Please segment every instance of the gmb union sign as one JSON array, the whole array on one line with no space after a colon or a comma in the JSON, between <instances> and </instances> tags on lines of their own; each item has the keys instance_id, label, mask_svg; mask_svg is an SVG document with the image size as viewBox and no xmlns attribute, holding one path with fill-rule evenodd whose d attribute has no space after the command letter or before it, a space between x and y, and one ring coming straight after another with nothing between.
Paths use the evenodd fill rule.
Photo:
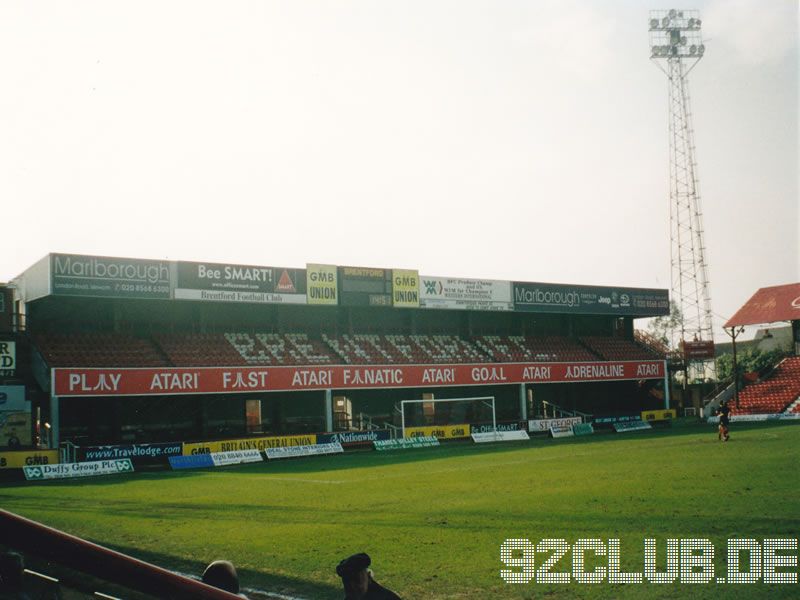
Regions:
<instances>
[{"instance_id":1,"label":"gmb union sign","mask_svg":"<svg viewBox=\"0 0 800 600\"><path fill-rule=\"evenodd\" d=\"M368 366L280 367L139 368L135 369L92 368L52 368L54 395L59 397L80 396L123 396L234 393L326 389L393 388L574 382L659 379L664 377L665 361L611 361L583 363L533 363L469 364L425 366L417 365Z\"/></svg>"}]
</instances>

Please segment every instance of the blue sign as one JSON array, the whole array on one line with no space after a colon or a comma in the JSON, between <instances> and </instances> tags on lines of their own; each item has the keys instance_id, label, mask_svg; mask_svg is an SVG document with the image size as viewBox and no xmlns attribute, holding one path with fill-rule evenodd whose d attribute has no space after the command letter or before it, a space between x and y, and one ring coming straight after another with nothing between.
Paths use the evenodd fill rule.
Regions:
<instances>
[{"instance_id":1,"label":"blue sign","mask_svg":"<svg viewBox=\"0 0 800 600\"><path fill-rule=\"evenodd\" d=\"M182 469L215 467L211 454L197 454L197 455L185 456L170 456L169 461L170 465L173 470Z\"/></svg>"}]
</instances>

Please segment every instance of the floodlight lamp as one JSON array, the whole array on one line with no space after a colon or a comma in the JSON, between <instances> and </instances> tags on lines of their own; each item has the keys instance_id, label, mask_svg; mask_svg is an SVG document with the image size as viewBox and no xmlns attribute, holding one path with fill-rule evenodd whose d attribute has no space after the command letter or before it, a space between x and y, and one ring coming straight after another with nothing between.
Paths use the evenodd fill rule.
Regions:
<instances>
[{"instance_id":1,"label":"floodlight lamp","mask_svg":"<svg viewBox=\"0 0 800 600\"><path fill-rule=\"evenodd\" d=\"M697 46L693 44L692 46L691 44L689 51L691 55L695 55L697 52Z\"/></svg>"},{"instance_id":2,"label":"floodlight lamp","mask_svg":"<svg viewBox=\"0 0 800 600\"><path fill-rule=\"evenodd\" d=\"M687 38L684 36L680 38L680 44L685 46L687 43Z\"/></svg>"},{"instance_id":3,"label":"floodlight lamp","mask_svg":"<svg viewBox=\"0 0 800 600\"><path fill-rule=\"evenodd\" d=\"M700 44L698 48L698 53L701 55L703 55L705 48L703 44Z\"/></svg>"},{"instance_id":4,"label":"floodlight lamp","mask_svg":"<svg viewBox=\"0 0 800 600\"><path fill-rule=\"evenodd\" d=\"M657 28L659 24L659 23L658 19L651 19L650 22L650 28L653 29Z\"/></svg>"},{"instance_id":5,"label":"floodlight lamp","mask_svg":"<svg viewBox=\"0 0 800 600\"><path fill-rule=\"evenodd\" d=\"M695 27L699 29L701 25L701 21L699 18L695 20Z\"/></svg>"},{"instance_id":6,"label":"floodlight lamp","mask_svg":"<svg viewBox=\"0 0 800 600\"><path fill-rule=\"evenodd\" d=\"M667 27L669 24L670 20L668 17L664 17L662 20L662 25L663 27Z\"/></svg>"},{"instance_id":7,"label":"floodlight lamp","mask_svg":"<svg viewBox=\"0 0 800 600\"><path fill-rule=\"evenodd\" d=\"M688 28L692 29L695 25L695 20L694 18L690 18L688 21Z\"/></svg>"},{"instance_id":8,"label":"floodlight lamp","mask_svg":"<svg viewBox=\"0 0 800 600\"><path fill-rule=\"evenodd\" d=\"M668 14L669 18L675 18L676 14L676 10L672 9L671 9Z\"/></svg>"}]
</instances>

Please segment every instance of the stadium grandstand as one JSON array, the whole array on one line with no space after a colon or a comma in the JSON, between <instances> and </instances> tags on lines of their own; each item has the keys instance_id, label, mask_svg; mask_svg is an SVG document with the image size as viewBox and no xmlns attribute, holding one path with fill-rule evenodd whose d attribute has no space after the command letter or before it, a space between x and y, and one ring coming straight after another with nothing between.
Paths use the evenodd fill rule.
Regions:
<instances>
[{"instance_id":1,"label":"stadium grandstand","mask_svg":"<svg viewBox=\"0 0 800 600\"><path fill-rule=\"evenodd\" d=\"M709 415L722 400L731 401L731 415L740 419L756 418L767 416L774 418L800 416L800 283L760 288L723 326L730 331L733 354L735 358L736 338L746 326L761 325L772 325L786 322L790 323L788 342L784 347L771 346L778 355L778 362L767 367L763 372L749 373L745 376L739 376L739 370L734 362L734 370L737 374L726 388L709 402L708 409ZM761 332L762 341L765 334Z\"/></svg>"},{"instance_id":2,"label":"stadium grandstand","mask_svg":"<svg viewBox=\"0 0 800 600\"><path fill-rule=\"evenodd\" d=\"M400 400L428 397L434 399L493 396L498 423L523 423L549 406L570 414L610 414L664 407L665 354L634 332L634 319L667 314L669 304L666 290L433 277L410 270L308 264L302 269L50 254L5 286L5 338L15 345L16 370L4 372L6 385L22 389L20 409L27 411L30 433L18 439L23 446L88 446L213 440L258 435L284 436L378 429L397 436ZM440 405L422 420L434 426L454 416Z\"/></svg>"}]
</instances>

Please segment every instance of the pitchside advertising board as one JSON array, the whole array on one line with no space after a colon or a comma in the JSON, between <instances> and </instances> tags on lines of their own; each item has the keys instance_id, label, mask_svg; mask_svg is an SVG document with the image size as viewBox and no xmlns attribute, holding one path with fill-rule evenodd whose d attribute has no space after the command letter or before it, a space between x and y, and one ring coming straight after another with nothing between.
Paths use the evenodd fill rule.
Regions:
<instances>
[{"instance_id":1,"label":"pitchside advertising board","mask_svg":"<svg viewBox=\"0 0 800 600\"><path fill-rule=\"evenodd\" d=\"M226 302L306 304L306 271L301 269L193 262L177 262L176 269L174 299Z\"/></svg>"},{"instance_id":2,"label":"pitchside advertising board","mask_svg":"<svg viewBox=\"0 0 800 600\"><path fill-rule=\"evenodd\" d=\"M436 277L422 276L420 280L420 307L432 309L471 310L498 311L514 311L511 282L505 281Z\"/></svg>"},{"instance_id":3,"label":"pitchside advertising board","mask_svg":"<svg viewBox=\"0 0 800 600\"><path fill-rule=\"evenodd\" d=\"M468 364L425 366L417 365L305 367L261 367L153 368L122 369L104 368L52 368L52 389L57 397L84 396L123 396L233 393L277 391L340 389L375 389L537 383L554 383L659 379L664 377L665 361L618 361L598 363L548 363Z\"/></svg>"},{"instance_id":4,"label":"pitchside advertising board","mask_svg":"<svg viewBox=\"0 0 800 600\"><path fill-rule=\"evenodd\" d=\"M263 451L269 448L315 445L318 437L314 434L305 435L277 436L268 437L189 443L183 444L183 455L188 456L200 454L207 454L251 450Z\"/></svg>"},{"instance_id":5,"label":"pitchside advertising board","mask_svg":"<svg viewBox=\"0 0 800 600\"><path fill-rule=\"evenodd\" d=\"M633 288L622 288L591 286L579 286L556 284L513 282L514 307L516 311L576 314L647 316L669 315L669 299L667 290Z\"/></svg>"},{"instance_id":6,"label":"pitchside advertising board","mask_svg":"<svg viewBox=\"0 0 800 600\"><path fill-rule=\"evenodd\" d=\"M89 476L110 475L120 473L129 473L135 470L129 458L119 460L109 460L75 463L48 464L22 467L26 480L40 480L85 477Z\"/></svg>"},{"instance_id":7,"label":"pitchside advertising board","mask_svg":"<svg viewBox=\"0 0 800 600\"><path fill-rule=\"evenodd\" d=\"M59 450L22 450L18 451L0 452L0 469L16 469L28 466L49 465L54 465L59 463Z\"/></svg>"},{"instance_id":8,"label":"pitchside advertising board","mask_svg":"<svg viewBox=\"0 0 800 600\"><path fill-rule=\"evenodd\" d=\"M106 297L119 298L168 299L171 295L171 273L170 262L166 261L59 254L50 254L50 285L51 293L56 295Z\"/></svg>"},{"instance_id":9,"label":"pitchside advertising board","mask_svg":"<svg viewBox=\"0 0 800 600\"><path fill-rule=\"evenodd\" d=\"M107 459L118 459L129 458L135 461L150 461L154 459L182 455L182 442L167 443L92 446L78 447L76 453L79 462Z\"/></svg>"},{"instance_id":10,"label":"pitchside advertising board","mask_svg":"<svg viewBox=\"0 0 800 600\"><path fill-rule=\"evenodd\" d=\"M369 444L376 441L382 441L390 439L390 431L387 429L379 429L377 430L346 432L328 433L317 434L316 439L317 444L325 444L338 443L345 447Z\"/></svg>"},{"instance_id":11,"label":"pitchside advertising board","mask_svg":"<svg viewBox=\"0 0 800 600\"><path fill-rule=\"evenodd\" d=\"M455 425L432 426L414 427L407 427L404 433L404 437L408 438L421 437L434 437L438 439L457 439L470 437L471 431L469 424L459 424Z\"/></svg>"}]
</instances>

